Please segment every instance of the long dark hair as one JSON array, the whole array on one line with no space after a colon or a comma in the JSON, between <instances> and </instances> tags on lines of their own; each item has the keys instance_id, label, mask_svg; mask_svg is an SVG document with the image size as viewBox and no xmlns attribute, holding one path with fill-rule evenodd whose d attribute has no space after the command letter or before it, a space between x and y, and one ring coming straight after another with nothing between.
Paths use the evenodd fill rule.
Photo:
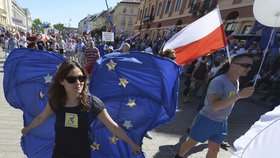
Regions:
<instances>
[{"instance_id":1,"label":"long dark hair","mask_svg":"<svg viewBox=\"0 0 280 158\"><path fill-rule=\"evenodd\" d=\"M57 71L53 81L48 91L49 99L49 104L52 110L55 111L59 108L62 107L64 107L66 103L66 92L64 88L60 83L68 74L71 70L75 68L79 68L82 71L83 75L87 75L85 71L80 64L74 61L65 61L60 65L58 70ZM82 91L79 96L81 106L83 111L87 111L89 110L89 106L88 87L86 81L85 82Z\"/></svg>"}]
</instances>

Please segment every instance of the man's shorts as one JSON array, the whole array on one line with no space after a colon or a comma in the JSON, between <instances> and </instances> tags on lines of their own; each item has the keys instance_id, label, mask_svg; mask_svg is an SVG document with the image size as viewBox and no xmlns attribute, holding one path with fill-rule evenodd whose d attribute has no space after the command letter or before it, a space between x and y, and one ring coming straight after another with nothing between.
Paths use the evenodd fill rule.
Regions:
<instances>
[{"instance_id":1,"label":"man's shorts","mask_svg":"<svg viewBox=\"0 0 280 158\"><path fill-rule=\"evenodd\" d=\"M227 120L220 122L212 120L198 113L196 117L195 122L192 128L191 127L190 135L188 136L194 140L200 142L204 142L208 140L210 140L218 144L220 144L223 142L227 135Z\"/></svg>"}]
</instances>

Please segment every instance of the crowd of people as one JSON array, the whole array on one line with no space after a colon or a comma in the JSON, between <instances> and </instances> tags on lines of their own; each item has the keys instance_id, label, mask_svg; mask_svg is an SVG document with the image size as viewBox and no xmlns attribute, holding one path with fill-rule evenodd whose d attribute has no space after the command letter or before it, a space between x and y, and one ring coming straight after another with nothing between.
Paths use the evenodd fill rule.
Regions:
<instances>
[{"instance_id":1,"label":"crowd of people","mask_svg":"<svg viewBox=\"0 0 280 158\"><path fill-rule=\"evenodd\" d=\"M216 157L220 147L224 140L227 132L227 118L230 114L234 104L238 99L250 97L256 88L258 89L267 90L267 94L259 100L272 102L275 106L280 104L280 100L278 96L280 95L280 51L279 46L269 49L262 68L259 75L257 75L264 54L256 42L249 46L245 45L244 41L235 40L231 45L229 56L224 48L209 55L204 56L184 66L183 72L181 77L185 80L185 87L181 87L185 96L184 103L191 102L198 105L197 114L189 131L189 137L182 145L179 152L175 157L178 158L182 157L194 146L199 142L203 142L208 140L208 157ZM169 49L162 51L161 49L164 42L160 39L153 42L148 39L140 39L138 38L126 40L118 40L118 42L108 43L101 42L100 39L86 35L56 34L45 35L40 33L34 34L21 32L19 33L7 33L2 36L2 45L6 58L13 49L24 47L29 48L48 51L55 51L65 56L69 63L73 68L68 71L58 82L65 79L64 87L66 90L73 78L73 83L79 82L80 83L85 82L81 77L86 74L90 75L93 68L98 58L105 54L115 52L127 53L137 50L156 55L176 61L176 51ZM47 108L47 114L43 113L44 118L50 115L55 109L52 102ZM117 134L129 142L136 152L141 150L122 134ZM79 74L71 76L72 71L77 69ZM256 87L252 87L256 78L259 78ZM31 127L22 129L25 135ZM109 118L105 116L99 119L104 122ZM79 65L84 68L86 72L84 74ZM69 102L69 99L62 102L65 103ZM230 64L228 58L232 58ZM68 90L64 97L68 96ZM113 126L112 123L107 126ZM83 105L87 106L87 102ZM209 128L206 131L205 127Z\"/></svg>"}]
</instances>

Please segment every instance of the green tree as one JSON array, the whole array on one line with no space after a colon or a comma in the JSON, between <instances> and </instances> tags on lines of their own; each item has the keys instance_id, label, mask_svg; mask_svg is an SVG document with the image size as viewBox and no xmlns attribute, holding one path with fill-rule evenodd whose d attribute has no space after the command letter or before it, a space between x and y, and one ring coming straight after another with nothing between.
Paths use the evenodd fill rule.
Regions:
<instances>
[{"instance_id":1,"label":"green tree","mask_svg":"<svg viewBox=\"0 0 280 158\"><path fill-rule=\"evenodd\" d=\"M32 25L32 30L36 30L38 32L43 30L42 25L42 23L40 19L38 18L36 19L34 19Z\"/></svg>"},{"instance_id":2,"label":"green tree","mask_svg":"<svg viewBox=\"0 0 280 158\"><path fill-rule=\"evenodd\" d=\"M64 24L58 23L59 24L54 24L53 27L58 30L59 30L60 33L63 33L65 31L64 26Z\"/></svg>"},{"instance_id":3,"label":"green tree","mask_svg":"<svg viewBox=\"0 0 280 158\"><path fill-rule=\"evenodd\" d=\"M50 23L48 22L43 22L43 24L39 18L36 19L34 19L32 25L32 30L36 30L38 32L44 32L42 31L46 28L49 28L50 27Z\"/></svg>"}]
</instances>

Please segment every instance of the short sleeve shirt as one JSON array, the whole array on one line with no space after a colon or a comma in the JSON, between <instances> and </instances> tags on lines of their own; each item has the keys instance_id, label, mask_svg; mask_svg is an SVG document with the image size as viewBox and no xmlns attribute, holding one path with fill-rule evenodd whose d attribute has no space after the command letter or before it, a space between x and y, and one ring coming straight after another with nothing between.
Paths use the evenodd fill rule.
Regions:
<instances>
[{"instance_id":1,"label":"short sleeve shirt","mask_svg":"<svg viewBox=\"0 0 280 158\"><path fill-rule=\"evenodd\" d=\"M81 105L73 107L62 107L55 111L56 115L55 128L55 147L54 154L63 155L69 157L89 157L87 156L90 152L89 131L89 127L92 121L97 118L97 117L102 111L105 107L101 100L94 96L89 96L90 98L89 103L91 107L89 111L83 111Z\"/></svg>"},{"instance_id":2,"label":"short sleeve shirt","mask_svg":"<svg viewBox=\"0 0 280 158\"><path fill-rule=\"evenodd\" d=\"M98 97L94 96L90 96L90 101L91 109L89 113L88 112L89 116L90 122L96 119L98 115L102 112L103 109L105 109L105 105L104 104Z\"/></svg>"},{"instance_id":3,"label":"short sleeve shirt","mask_svg":"<svg viewBox=\"0 0 280 158\"><path fill-rule=\"evenodd\" d=\"M207 90L207 94L204 102L204 106L199 113L204 116L212 120L216 121L221 122L227 119L231 112L234 105L234 103L231 105L223 109L217 111L213 111L211 107L212 106L212 102L210 100L208 96L212 94L221 95L221 100L226 99L233 96L234 95L239 91L239 83L237 79L237 85L235 85L231 82L227 76L223 74L215 78L210 82Z\"/></svg>"}]
</instances>

